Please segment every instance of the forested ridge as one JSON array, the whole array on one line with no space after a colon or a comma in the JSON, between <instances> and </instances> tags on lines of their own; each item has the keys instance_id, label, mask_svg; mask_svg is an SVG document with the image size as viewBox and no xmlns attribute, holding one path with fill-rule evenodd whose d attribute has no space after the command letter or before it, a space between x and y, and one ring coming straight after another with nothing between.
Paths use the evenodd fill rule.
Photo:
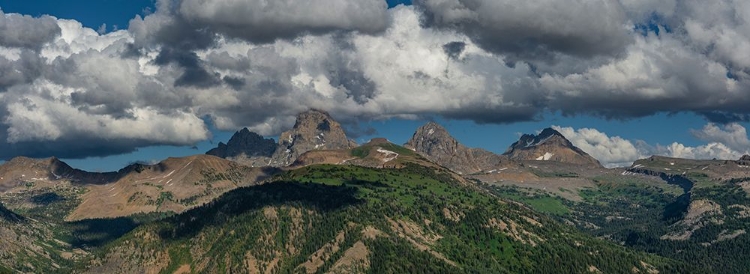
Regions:
<instances>
[{"instance_id":1,"label":"forested ridge","mask_svg":"<svg viewBox=\"0 0 750 274\"><path fill-rule=\"evenodd\" d=\"M98 254L92 269L97 271L142 270L141 265L166 260L161 271L167 274L181 267L188 267L195 272L242 272L254 270L280 272L333 272L345 270L379 273L580 273L597 270L607 273L629 273L656 269L667 273L701 271L676 261L629 250L606 241L592 238L518 204L505 202L477 188L454 179L447 170L439 170L411 164L401 169L380 169L350 166L319 165L283 173L264 185L243 188L230 192L210 204L164 220L147 224L106 245Z\"/></svg>"}]
</instances>

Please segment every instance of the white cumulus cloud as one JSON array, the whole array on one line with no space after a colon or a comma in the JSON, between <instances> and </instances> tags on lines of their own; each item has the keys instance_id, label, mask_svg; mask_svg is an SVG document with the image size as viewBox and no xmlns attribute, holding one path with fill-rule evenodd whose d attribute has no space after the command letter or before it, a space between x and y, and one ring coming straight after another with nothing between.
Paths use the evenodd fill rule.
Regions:
<instances>
[{"instance_id":1,"label":"white cumulus cloud","mask_svg":"<svg viewBox=\"0 0 750 274\"><path fill-rule=\"evenodd\" d=\"M576 130L571 127L567 127L553 126L552 128L556 130L562 134L574 145L598 160L603 164L610 167L615 166L624 166L632 164L633 160L634 161L645 156L635 147L631 141L622 138L618 136L611 137L604 133L592 128L581 128Z\"/></svg>"},{"instance_id":2,"label":"white cumulus cloud","mask_svg":"<svg viewBox=\"0 0 750 274\"><path fill-rule=\"evenodd\" d=\"M709 123L699 130L691 130L692 134L699 139L708 142L722 143L733 150L748 153L750 150L750 140L748 140L748 135L745 127L737 123L732 123L721 126L713 123Z\"/></svg>"},{"instance_id":3,"label":"white cumulus cloud","mask_svg":"<svg viewBox=\"0 0 750 274\"><path fill-rule=\"evenodd\" d=\"M534 120L549 111L624 119L661 113L694 112L716 123L691 133L708 144L700 147L644 145L590 129L564 129L575 143L605 163L620 165L650 152L699 158L728 157L747 150L746 131L733 122L750 120L750 7L747 1L658 1L654 0L513 2L480 0L419 0L413 5L387 9L384 1L317 0L313 1L159 0L153 14L133 17L127 29L102 34L74 20L0 13L0 159L19 155L73 157L112 155L151 145L190 145L210 137L207 120L219 129L233 131L246 126L264 135L274 135L293 124L295 114L310 108L324 109L345 123L376 119L441 117L487 123L509 123Z\"/></svg>"},{"instance_id":4,"label":"white cumulus cloud","mask_svg":"<svg viewBox=\"0 0 750 274\"><path fill-rule=\"evenodd\" d=\"M708 123L702 132L707 132L715 138L705 138L704 141L709 141L707 144L693 147L676 142L666 145L651 145L640 140L632 141L616 136L610 136L605 133L593 128L584 128L576 129L569 127L552 126L575 145L598 160L604 165L608 167L627 166L636 160L655 155L680 158L695 159L737 159L748 152L747 147L742 150L735 149L723 142L733 142L734 138L748 140L744 127L738 124L728 127L734 131L730 133L718 129L715 125Z\"/></svg>"}]
</instances>

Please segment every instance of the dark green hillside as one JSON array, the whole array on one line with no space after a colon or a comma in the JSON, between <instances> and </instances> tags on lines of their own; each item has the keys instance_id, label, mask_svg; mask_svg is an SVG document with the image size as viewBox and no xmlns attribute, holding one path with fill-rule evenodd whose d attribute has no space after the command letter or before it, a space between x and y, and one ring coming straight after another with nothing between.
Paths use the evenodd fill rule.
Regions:
<instances>
[{"instance_id":1,"label":"dark green hillside","mask_svg":"<svg viewBox=\"0 0 750 274\"><path fill-rule=\"evenodd\" d=\"M597 187L584 189L579 192L583 200L576 202L552 196L542 191L516 187L487 187L500 196L519 201L562 222L570 222L589 235L609 240L628 248L678 260L697 267L702 267L709 273L747 273L750 268L750 263L747 259L750 252L750 238L746 231L750 226L750 199L745 191L739 186L730 182L724 183L703 184L684 193L680 185L667 183L688 178L702 177L696 172L685 177L675 174L663 175L671 180L658 184L645 180L641 180L636 176L598 177L593 180Z\"/></svg>"},{"instance_id":2,"label":"dark green hillside","mask_svg":"<svg viewBox=\"0 0 750 274\"><path fill-rule=\"evenodd\" d=\"M330 272L449 273L580 273L599 270L605 273L621 273L644 272L656 269L663 273L688 272L692 270L672 260L630 251L623 247L589 237L514 203L504 202L472 186L457 180L448 172L411 164L402 169L377 169L352 166L317 165L287 172L262 185L238 189L207 205L167 219L141 226L100 250L89 271L94 272L126 272L157 271L170 274L177 270L201 273L271 271L275 273L301 272L314 273Z\"/></svg>"}]
</instances>

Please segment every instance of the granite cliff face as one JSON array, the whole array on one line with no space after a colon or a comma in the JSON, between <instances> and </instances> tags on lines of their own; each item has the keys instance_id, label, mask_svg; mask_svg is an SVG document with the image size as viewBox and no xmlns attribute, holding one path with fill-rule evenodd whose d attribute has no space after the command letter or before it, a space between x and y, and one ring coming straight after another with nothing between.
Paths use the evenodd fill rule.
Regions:
<instances>
[{"instance_id":1,"label":"granite cliff face","mask_svg":"<svg viewBox=\"0 0 750 274\"><path fill-rule=\"evenodd\" d=\"M461 144L447 132L447 130L435 122L430 122L416 130L413 136L405 145L408 148L412 149L423 156L432 161L459 173L465 174L469 174L501 168L507 166L514 165L507 156L498 155L486 150L474 148L469 148Z\"/></svg>"},{"instance_id":2,"label":"granite cliff face","mask_svg":"<svg viewBox=\"0 0 750 274\"><path fill-rule=\"evenodd\" d=\"M265 139L261 136L246 129L236 132L226 144L219 143L218 147L205 153L236 161L251 166L289 166L301 155L312 150L326 150L349 149L356 147L356 143L348 139L340 124L333 119L328 113L318 110L309 110L298 115L294 126L291 130L281 133L278 144L271 139Z\"/></svg>"},{"instance_id":3,"label":"granite cliff face","mask_svg":"<svg viewBox=\"0 0 750 274\"><path fill-rule=\"evenodd\" d=\"M511 145L507 151L503 154L514 160L521 161L535 160L544 161L552 161L582 165L601 166L598 161L574 145L561 134L557 131L551 128L545 128L539 135L527 134L522 135L519 140Z\"/></svg>"}]
</instances>

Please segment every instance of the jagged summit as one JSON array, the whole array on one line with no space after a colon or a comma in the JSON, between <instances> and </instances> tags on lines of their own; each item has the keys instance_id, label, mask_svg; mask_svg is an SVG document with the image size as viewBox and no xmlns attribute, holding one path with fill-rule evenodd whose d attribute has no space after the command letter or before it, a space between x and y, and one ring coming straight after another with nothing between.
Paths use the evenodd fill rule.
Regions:
<instances>
[{"instance_id":1,"label":"jagged summit","mask_svg":"<svg viewBox=\"0 0 750 274\"><path fill-rule=\"evenodd\" d=\"M566 139L563 135L557 131L551 128L545 128L539 135L527 134L522 135L519 141L510 146L513 147L529 147L539 145L553 138L559 138Z\"/></svg>"},{"instance_id":2,"label":"jagged summit","mask_svg":"<svg viewBox=\"0 0 750 274\"><path fill-rule=\"evenodd\" d=\"M447 137L453 138L443 126L435 122L430 121L423 126L418 129L417 132L421 130L428 135L432 135L437 133L438 136L444 135L448 135Z\"/></svg>"},{"instance_id":3,"label":"jagged summit","mask_svg":"<svg viewBox=\"0 0 750 274\"><path fill-rule=\"evenodd\" d=\"M254 132L251 132L248 128L244 128L241 130L236 132L225 145L222 141L219 143L217 148L209 150L206 154L223 158L243 156L248 157L254 157L258 156L265 157L271 157L276 149L276 141L270 138L267 139Z\"/></svg>"},{"instance_id":4,"label":"jagged summit","mask_svg":"<svg viewBox=\"0 0 750 274\"><path fill-rule=\"evenodd\" d=\"M439 124L432 122L428 122L427 124L417 129L410 140L405 145L406 147L411 148L420 153L426 155L430 159L439 163L444 162L452 158L453 154L460 150L466 149Z\"/></svg>"},{"instance_id":5,"label":"jagged summit","mask_svg":"<svg viewBox=\"0 0 750 274\"><path fill-rule=\"evenodd\" d=\"M546 128L539 135L527 134L522 135L517 142L513 143L505 153L510 159L522 161L525 160L543 160L585 165L602 166L599 162L582 150L575 146L560 133L552 128Z\"/></svg>"},{"instance_id":6,"label":"jagged summit","mask_svg":"<svg viewBox=\"0 0 750 274\"><path fill-rule=\"evenodd\" d=\"M308 151L315 150L348 149L356 147L356 143L348 139L340 124L333 119L327 112L313 109L308 111L298 114L296 122L292 129L281 134L279 138L279 146L273 156L274 161L281 163L281 165L288 165L293 163L298 156Z\"/></svg>"},{"instance_id":7,"label":"jagged summit","mask_svg":"<svg viewBox=\"0 0 750 274\"><path fill-rule=\"evenodd\" d=\"M298 114L295 124L292 129L281 134L277 144L273 139L265 138L245 128L236 132L226 144L222 143L205 153L211 155L233 160L253 166L287 166L293 163L299 156L308 151L315 150L324 150L347 149L356 147L356 143L348 139L340 124L333 119L327 112L313 109Z\"/></svg>"},{"instance_id":8,"label":"jagged summit","mask_svg":"<svg viewBox=\"0 0 750 274\"><path fill-rule=\"evenodd\" d=\"M495 169L499 167L511 164L506 156L498 155L482 149L470 148L466 147L458 142L455 138L451 136L445 128L435 122L430 122L417 129L413 136L405 145L408 148L412 149L432 161L462 174L468 174Z\"/></svg>"}]
</instances>

